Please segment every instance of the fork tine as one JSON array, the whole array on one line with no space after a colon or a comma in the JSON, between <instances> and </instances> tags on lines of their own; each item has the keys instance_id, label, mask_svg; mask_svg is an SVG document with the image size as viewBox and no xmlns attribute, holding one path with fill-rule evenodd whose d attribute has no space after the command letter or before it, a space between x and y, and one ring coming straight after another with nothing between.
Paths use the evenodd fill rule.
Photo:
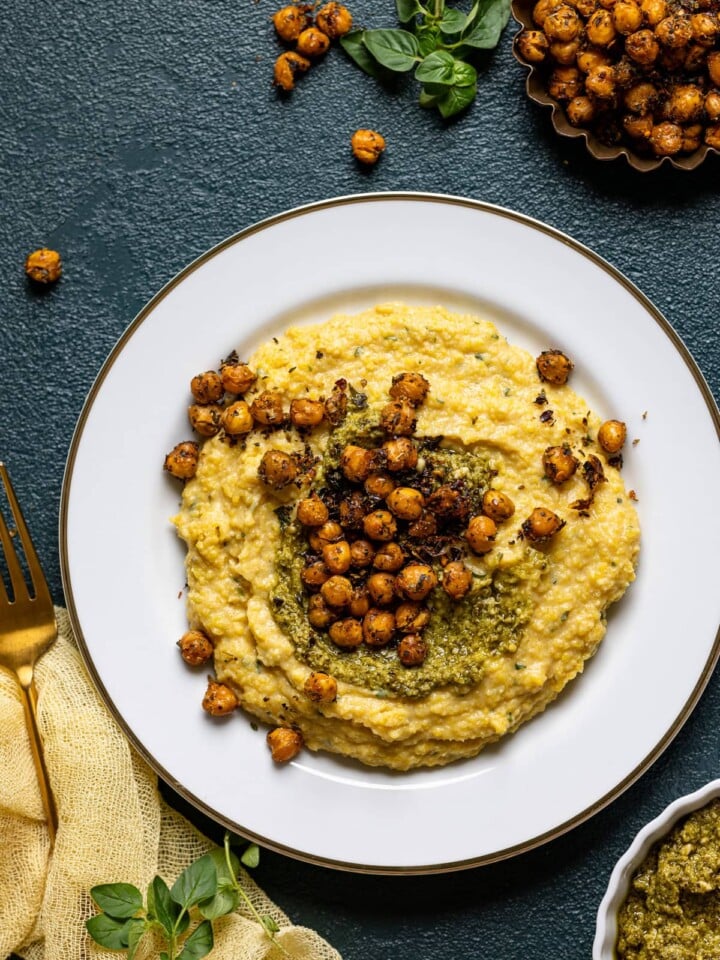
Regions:
<instances>
[{"instance_id":1,"label":"fork tine","mask_svg":"<svg viewBox=\"0 0 720 960\"><path fill-rule=\"evenodd\" d=\"M33 586L36 599L50 599L49 589L21 510L4 463L0 462L0 477L2 481L25 554ZM28 593L21 566L6 524L0 513L0 540L2 544L16 601L23 590Z\"/></svg>"}]
</instances>

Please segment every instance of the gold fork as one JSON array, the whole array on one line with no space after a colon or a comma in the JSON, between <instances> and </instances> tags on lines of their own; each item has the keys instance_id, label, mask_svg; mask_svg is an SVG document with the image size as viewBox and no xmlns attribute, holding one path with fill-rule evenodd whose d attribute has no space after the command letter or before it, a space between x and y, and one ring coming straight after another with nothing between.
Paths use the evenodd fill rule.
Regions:
<instances>
[{"instance_id":1,"label":"gold fork","mask_svg":"<svg viewBox=\"0 0 720 960\"><path fill-rule=\"evenodd\" d=\"M0 512L0 538L13 595L12 601L0 576L0 666L14 672L19 682L31 748L46 816L51 848L54 844L57 828L57 814L47 772L37 720L37 694L33 679L35 664L56 639L58 631L53 605L48 586L4 464L0 461L0 479L4 487L24 553L33 589L31 594L25 581L20 561L14 547L9 530Z\"/></svg>"}]
</instances>

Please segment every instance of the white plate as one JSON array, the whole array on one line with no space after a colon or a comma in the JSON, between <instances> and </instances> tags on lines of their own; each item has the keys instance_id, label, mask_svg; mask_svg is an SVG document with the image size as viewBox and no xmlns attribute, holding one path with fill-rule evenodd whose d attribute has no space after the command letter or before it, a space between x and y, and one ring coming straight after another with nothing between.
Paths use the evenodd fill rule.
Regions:
<instances>
[{"instance_id":1,"label":"white plate","mask_svg":"<svg viewBox=\"0 0 720 960\"><path fill-rule=\"evenodd\" d=\"M144 308L112 351L87 401L71 447L63 492L61 538L66 599L86 661L108 705L143 756L182 795L217 820L279 851L324 864L363 872L432 872L484 863L524 851L576 825L616 797L658 757L688 716L717 661L720 602L715 554L720 539L718 414L706 385L677 336L642 294L609 265L569 238L517 214L469 200L412 194L378 195L330 200L272 218L229 239L185 269ZM472 310L492 318L512 342L536 351L561 347L576 361L573 385L601 415L626 419L631 439L624 468L627 485L637 490L643 538L638 579L610 616L608 633L596 656L549 710L476 758L440 769L394 774L307 752L286 768L273 765L260 732L243 716L218 725L199 710L205 677L184 668L174 643L185 627L183 549L168 521L178 505L178 486L160 470L165 453L189 432L184 415L190 377L237 348L241 356L284 327L393 299Z\"/></svg>"}]
</instances>

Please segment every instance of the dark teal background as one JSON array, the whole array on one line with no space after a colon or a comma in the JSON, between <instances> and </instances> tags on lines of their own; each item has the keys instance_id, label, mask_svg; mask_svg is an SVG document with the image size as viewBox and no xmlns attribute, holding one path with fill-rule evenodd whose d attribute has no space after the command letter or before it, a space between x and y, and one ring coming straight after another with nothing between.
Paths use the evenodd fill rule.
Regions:
<instances>
[{"instance_id":1,"label":"dark teal background","mask_svg":"<svg viewBox=\"0 0 720 960\"><path fill-rule=\"evenodd\" d=\"M276 6L267 0L135 0L107 6L82 0L5 4L0 37L0 457L8 463L58 602L62 601L58 559L57 522L63 467L74 425L94 376L119 335L144 303L184 265L223 238L267 215L316 199L364 191L423 190L465 195L513 208L573 235L627 274L660 308L690 348L717 398L720 383L720 347L716 333L720 165L714 155L694 174L673 170L639 176L621 162L603 165L587 156L579 143L556 139L547 114L525 98L524 71L511 56L511 27L482 68L478 101L452 125L417 107L413 85L386 93L336 51L302 80L292 97L279 99L269 81L278 50L268 18ZM719 775L720 684L715 677L687 725L653 768L615 803L567 836L512 861L447 876L378 878L340 874L264 852L256 879L296 922L316 927L350 960L429 960L433 958L498 960L590 957L596 910L614 862L640 827L672 799ZM61 250L66 268L61 284L45 292L30 289L22 272L26 253L43 244ZM360 170L349 155L348 137L359 125L377 128L387 137L388 151L375 170ZM693 463L669 463L690 512L667 511L678 532L678 562L683 562L683 525L691 521L692 485L703 480L703 450ZM352 10L362 26L386 26L394 21L392 0L353 0ZM146 394L149 415L164 378L160 361L155 382L137 385ZM297 255L324 259L332 271L332 243ZM428 270L436 251L454 238L427 236ZM99 542L98 559L112 544Z\"/></svg>"}]
</instances>

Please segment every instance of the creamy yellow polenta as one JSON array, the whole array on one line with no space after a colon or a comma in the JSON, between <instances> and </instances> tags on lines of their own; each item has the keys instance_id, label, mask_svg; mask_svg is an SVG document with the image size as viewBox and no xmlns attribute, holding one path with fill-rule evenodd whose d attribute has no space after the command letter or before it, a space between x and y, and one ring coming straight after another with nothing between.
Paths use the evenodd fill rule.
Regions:
<instances>
[{"instance_id":1,"label":"creamy yellow polenta","mask_svg":"<svg viewBox=\"0 0 720 960\"><path fill-rule=\"evenodd\" d=\"M476 577L495 577L527 566L528 550L543 555L524 582L522 629L486 656L473 684L444 683L421 695L405 696L376 686L339 679L336 702L314 703L302 691L313 664L290 631L284 630L274 602L281 588L277 554L282 538L278 505L291 507L305 493L293 487L273 492L258 479L258 466L266 450L301 451L305 442L295 433L253 431L245 444L229 444L219 436L203 443L197 475L186 484L175 526L188 547L189 619L213 637L217 677L234 688L244 709L266 723L298 726L309 749L336 752L370 764L402 769L442 764L474 754L543 710L593 655L606 630L605 612L632 582L639 543L639 522L618 470L610 464L594 439L601 421L570 387L540 383L532 355L509 344L489 321L442 309L383 305L358 316L339 316L322 325L294 328L261 347L248 362L258 374L257 390L278 389L287 399L327 397L339 376L366 395L368 414L378 413L387 401L392 377L404 371L420 371L431 384L427 399L418 409L417 436L444 437L443 443L480 456L497 472L492 484L514 500L516 515L500 526L493 551L472 561ZM589 496L581 470L564 484L555 485L543 478L542 456L548 446L568 443L580 461L592 452L602 460L607 481L599 485L586 512L570 505ZM539 505L557 513L567 523L548 545L532 547L518 534L523 520ZM328 448L327 426L315 430L307 441L318 457ZM543 389L548 403L535 402Z\"/></svg>"}]
</instances>

